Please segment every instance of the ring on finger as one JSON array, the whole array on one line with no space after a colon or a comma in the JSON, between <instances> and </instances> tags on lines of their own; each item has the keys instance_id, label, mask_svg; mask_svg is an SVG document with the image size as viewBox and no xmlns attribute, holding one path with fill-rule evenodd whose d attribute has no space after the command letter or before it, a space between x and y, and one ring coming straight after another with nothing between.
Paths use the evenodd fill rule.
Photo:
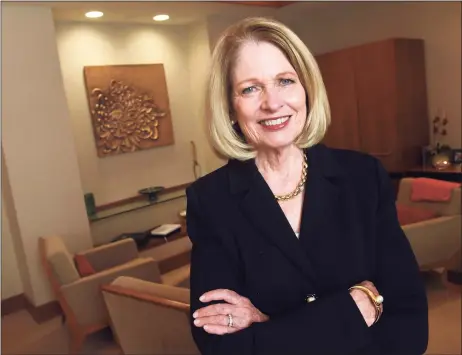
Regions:
<instances>
[{"instance_id":1,"label":"ring on finger","mask_svg":"<svg viewBox=\"0 0 462 355\"><path fill-rule=\"evenodd\" d=\"M234 323L233 318L234 317L230 314L227 315L228 319L228 327L233 327Z\"/></svg>"}]
</instances>

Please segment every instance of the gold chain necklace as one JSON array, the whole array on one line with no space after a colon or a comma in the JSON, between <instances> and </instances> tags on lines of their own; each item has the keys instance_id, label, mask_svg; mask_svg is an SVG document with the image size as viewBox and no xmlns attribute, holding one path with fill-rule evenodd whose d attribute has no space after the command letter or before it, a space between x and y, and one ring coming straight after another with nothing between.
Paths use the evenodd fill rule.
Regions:
<instances>
[{"instance_id":1,"label":"gold chain necklace","mask_svg":"<svg viewBox=\"0 0 462 355\"><path fill-rule=\"evenodd\" d=\"M274 195L277 201L286 201L291 199L295 197L301 193L304 189L307 175L307 169L308 167L306 155L304 153L304 158L301 178L295 189L291 192L285 195Z\"/></svg>"}]
</instances>

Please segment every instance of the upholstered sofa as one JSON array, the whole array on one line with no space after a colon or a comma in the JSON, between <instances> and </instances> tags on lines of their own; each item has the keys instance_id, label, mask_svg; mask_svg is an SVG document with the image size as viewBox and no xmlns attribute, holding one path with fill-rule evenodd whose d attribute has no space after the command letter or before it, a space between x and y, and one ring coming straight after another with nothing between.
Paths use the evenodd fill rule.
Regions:
<instances>
[{"instance_id":1,"label":"upholstered sofa","mask_svg":"<svg viewBox=\"0 0 462 355\"><path fill-rule=\"evenodd\" d=\"M447 266L460 251L461 247L461 235L462 231L461 227L461 188L457 187L452 190L449 201L440 202L420 201L417 202L412 200L412 190L413 178L404 178L400 181L396 204L397 202L398 216L402 207L409 208L413 208L429 216L413 223L403 223L402 228L408 239L416 256L417 260L422 271L438 268Z\"/></svg>"},{"instance_id":2,"label":"upholstered sofa","mask_svg":"<svg viewBox=\"0 0 462 355\"><path fill-rule=\"evenodd\" d=\"M180 287L176 287L154 282L150 282L131 277L119 277L110 284L104 285L102 289L104 300L110 316L112 330L121 349L124 354L175 355L191 355L200 354L191 335L189 319L190 299L189 285L187 281Z\"/></svg>"}]
</instances>

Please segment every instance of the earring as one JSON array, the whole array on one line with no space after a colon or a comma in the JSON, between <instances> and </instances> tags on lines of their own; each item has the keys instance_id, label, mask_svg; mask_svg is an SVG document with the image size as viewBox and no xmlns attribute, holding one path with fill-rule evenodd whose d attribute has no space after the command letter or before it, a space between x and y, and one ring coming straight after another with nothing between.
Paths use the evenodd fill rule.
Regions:
<instances>
[{"instance_id":1,"label":"earring","mask_svg":"<svg viewBox=\"0 0 462 355\"><path fill-rule=\"evenodd\" d=\"M231 120L231 125L235 125L236 123L236 121L235 120Z\"/></svg>"}]
</instances>

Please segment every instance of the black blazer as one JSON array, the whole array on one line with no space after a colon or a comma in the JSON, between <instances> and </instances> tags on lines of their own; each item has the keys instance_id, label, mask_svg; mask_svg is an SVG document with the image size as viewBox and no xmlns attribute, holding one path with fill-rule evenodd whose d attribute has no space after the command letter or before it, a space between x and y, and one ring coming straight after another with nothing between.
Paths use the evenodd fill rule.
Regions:
<instances>
[{"instance_id":1,"label":"black blazer","mask_svg":"<svg viewBox=\"0 0 462 355\"><path fill-rule=\"evenodd\" d=\"M268 322L255 324L244 330L225 336L211 335L191 323L192 335L202 354L212 355L231 354L241 355L294 354L316 355L331 354L390 354L419 355L425 352L428 340L428 317L426 293L413 252L398 222L393 191L387 173L377 159L358 152L331 149L319 144L306 150L309 168L306 186L299 240L295 235L268 186L257 169L254 160L242 162L232 160L225 166L193 183L187 190L187 227L189 236L193 244L191 262L191 314L204 305L197 299L206 291L221 288L231 289L248 298L261 311L271 317ZM372 281L384 297L384 313L378 323L368 328L349 292L348 287L365 280ZM309 303L304 300L308 294L317 294L317 300Z\"/></svg>"}]
</instances>

